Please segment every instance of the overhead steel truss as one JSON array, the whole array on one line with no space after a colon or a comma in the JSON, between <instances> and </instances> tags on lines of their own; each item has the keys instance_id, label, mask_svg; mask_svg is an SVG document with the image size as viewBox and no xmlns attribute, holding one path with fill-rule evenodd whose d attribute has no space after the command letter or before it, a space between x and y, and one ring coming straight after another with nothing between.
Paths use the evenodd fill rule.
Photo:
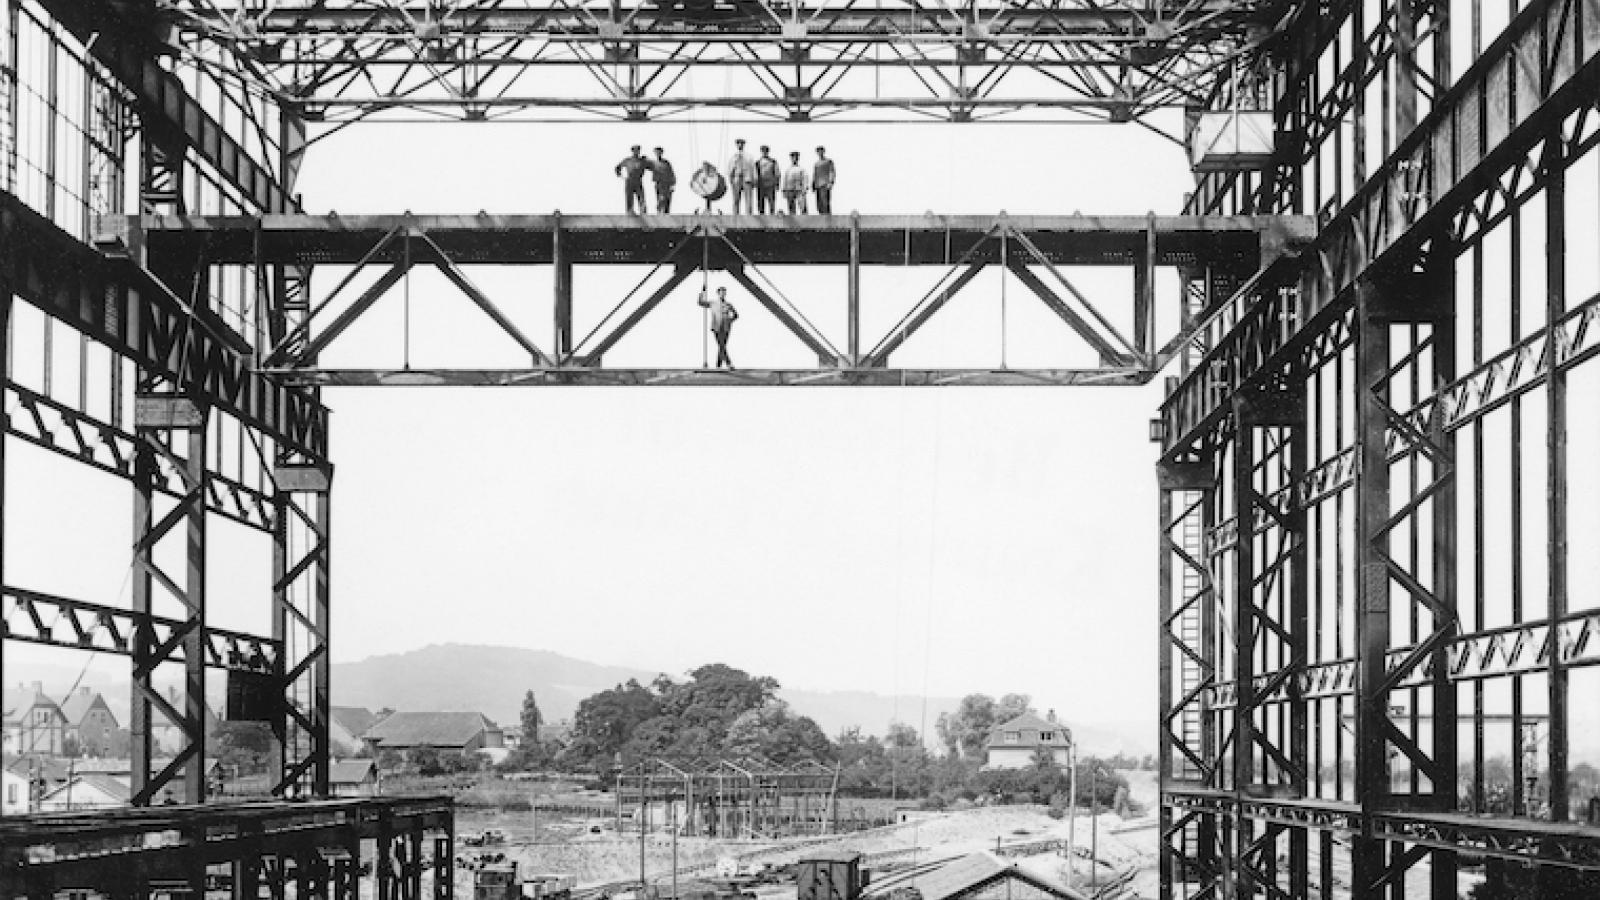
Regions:
<instances>
[{"instance_id":1,"label":"overhead steel truss","mask_svg":"<svg viewBox=\"0 0 1600 900\"><path fill-rule=\"evenodd\" d=\"M1072 0L922 4L909 0L786 2L782 0L409 0L257 3L252 0L182 0L176 4L179 46L227 46L247 68L261 75L285 107L315 121L404 116L464 120L519 118L585 118L636 121L684 118L706 108L727 116L791 120L883 118L966 121L1002 117L1127 121L1158 107L1201 104L1248 50L1270 37L1283 4L1240 0L1102 3ZM717 85L697 84L690 71L715 71Z\"/></svg>"}]
</instances>

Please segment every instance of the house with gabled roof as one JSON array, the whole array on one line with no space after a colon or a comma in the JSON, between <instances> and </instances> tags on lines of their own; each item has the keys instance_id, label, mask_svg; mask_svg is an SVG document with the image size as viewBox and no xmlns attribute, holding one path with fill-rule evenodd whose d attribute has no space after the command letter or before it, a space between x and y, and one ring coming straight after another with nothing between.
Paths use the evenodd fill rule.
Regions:
<instances>
[{"instance_id":1,"label":"house with gabled roof","mask_svg":"<svg viewBox=\"0 0 1600 900\"><path fill-rule=\"evenodd\" d=\"M330 765L329 784L332 795L338 797L367 797L376 796L380 789L380 773L374 760L368 758L336 761Z\"/></svg>"},{"instance_id":2,"label":"house with gabled roof","mask_svg":"<svg viewBox=\"0 0 1600 900\"><path fill-rule=\"evenodd\" d=\"M27 698L18 706L13 716L16 723L12 752L21 755L42 755L55 756L64 754L67 729L66 719L59 705L44 693L42 683L35 682L30 686L22 686L23 696Z\"/></svg>"},{"instance_id":3,"label":"house with gabled roof","mask_svg":"<svg viewBox=\"0 0 1600 900\"><path fill-rule=\"evenodd\" d=\"M371 726L361 737L375 752L387 749L404 751L420 747L431 747L439 750L467 753L504 748L503 734L499 726L482 714L475 712L394 712Z\"/></svg>"},{"instance_id":4,"label":"house with gabled roof","mask_svg":"<svg viewBox=\"0 0 1600 900\"><path fill-rule=\"evenodd\" d=\"M994 727L986 745L988 756L985 768L992 769L1008 768L1013 769L1025 768L1033 765L1035 753L1041 750L1048 752L1058 765L1066 766L1070 764L1072 755L1072 731L1056 720L1055 713L1052 709L1044 719L1030 712L1015 717Z\"/></svg>"},{"instance_id":5,"label":"house with gabled roof","mask_svg":"<svg viewBox=\"0 0 1600 900\"><path fill-rule=\"evenodd\" d=\"M101 693L87 687L81 687L64 699L60 706L65 722L66 736L77 743L79 753L93 757L105 756L112 752L112 746L120 726L113 712Z\"/></svg>"},{"instance_id":6,"label":"house with gabled roof","mask_svg":"<svg viewBox=\"0 0 1600 900\"><path fill-rule=\"evenodd\" d=\"M126 780L106 773L90 772L75 774L64 783L47 790L38 803L39 812L53 812L127 806L131 796L131 790Z\"/></svg>"}]
</instances>

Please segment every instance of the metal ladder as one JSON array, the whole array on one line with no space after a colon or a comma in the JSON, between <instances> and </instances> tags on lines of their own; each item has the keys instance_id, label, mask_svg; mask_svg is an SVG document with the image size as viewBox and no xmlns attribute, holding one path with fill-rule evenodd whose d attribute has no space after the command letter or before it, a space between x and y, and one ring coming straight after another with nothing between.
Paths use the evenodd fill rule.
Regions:
<instances>
[{"instance_id":1,"label":"metal ladder","mask_svg":"<svg viewBox=\"0 0 1600 900\"><path fill-rule=\"evenodd\" d=\"M1183 743L1198 755L1202 753L1202 715L1198 703L1190 703L1180 710L1178 720L1179 736ZM1202 655L1202 611L1200 603L1187 608L1175 623L1180 641ZM1181 527L1181 542L1184 550L1194 558L1204 560L1203 529L1200 513L1196 511L1184 517ZM1179 654L1180 696L1186 696L1203 682L1205 674L1201 666L1187 656ZM1201 591L1205 583L1202 574L1186 563L1182 563L1181 596L1185 603ZM1200 773L1187 758L1179 759L1181 778L1198 778Z\"/></svg>"}]
</instances>

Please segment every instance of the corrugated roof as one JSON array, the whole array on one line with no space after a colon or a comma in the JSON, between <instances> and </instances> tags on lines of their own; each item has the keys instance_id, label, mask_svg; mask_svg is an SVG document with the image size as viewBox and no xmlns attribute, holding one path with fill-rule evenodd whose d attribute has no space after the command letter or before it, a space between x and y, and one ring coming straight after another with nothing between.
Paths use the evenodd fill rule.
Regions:
<instances>
[{"instance_id":1,"label":"corrugated roof","mask_svg":"<svg viewBox=\"0 0 1600 900\"><path fill-rule=\"evenodd\" d=\"M869 888L869 893L895 888L908 887L918 890L923 900L952 900L1002 878L1015 878L1064 900L1086 900L1084 895L1065 886L1004 862L989 852L979 852L960 857L911 879L888 882Z\"/></svg>"},{"instance_id":2,"label":"corrugated roof","mask_svg":"<svg viewBox=\"0 0 1600 900\"><path fill-rule=\"evenodd\" d=\"M387 746L430 746L444 748L465 746L483 732L496 726L481 713L469 712L395 712L373 725L361 735L363 739Z\"/></svg>"}]
</instances>

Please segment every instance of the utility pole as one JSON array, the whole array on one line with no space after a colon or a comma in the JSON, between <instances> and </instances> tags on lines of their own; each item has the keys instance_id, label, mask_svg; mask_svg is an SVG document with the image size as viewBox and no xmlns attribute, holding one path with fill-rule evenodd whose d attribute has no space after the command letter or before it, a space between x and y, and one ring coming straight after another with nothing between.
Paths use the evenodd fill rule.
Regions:
<instances>
[{"instance_id":1,"label":"utility pole","mask_svg":"<svg viewBox=\"0 0 1600 900\"><path fill-rule=\"evenodd\" d=\"M639 862L640 884L638 900L645 900L646 874L646 836L645 819L647 810L645 792L647 788L642 780L641 787L640 800L637 817L637 824L639 832Z\"/></svg>"},{"instance_id":2,"label":"utility pole","mask_svg":"<svg viewBox=\"0 0 1600 900\"><path fill-rule=\"evenodd\" d=\"M1098 799L1097 795L1098 777L1098 766L1091 773L1091 892L1097 888L1098 874L1097 840L1098 832Z\"/></svg>"},{"instance_id":3,"label":"utility pole","mask_svg":"<svg viewBox=\"0 0 1600 900\"><path fill-rule=\"evenodd\" d=\"M671 832L672 874L671 879L673 900L678 900L679 895L678 886L678 850L677 803L676 799L671 799L669 809L669 815Z\"/></svg>"},{"instance_id":4,"label":"utility pole","mask_svg":"<svg viewBox=\"0 0 1600 900\"><path fill-rule=\"evenodd\" d=\"M1075 744L1069 744L1069 788L1067 857L1068 865L1068 881L1070 886L1075 865L1075 826L1077 795L1077 761Z\"/></svg>"}]
</instances>

